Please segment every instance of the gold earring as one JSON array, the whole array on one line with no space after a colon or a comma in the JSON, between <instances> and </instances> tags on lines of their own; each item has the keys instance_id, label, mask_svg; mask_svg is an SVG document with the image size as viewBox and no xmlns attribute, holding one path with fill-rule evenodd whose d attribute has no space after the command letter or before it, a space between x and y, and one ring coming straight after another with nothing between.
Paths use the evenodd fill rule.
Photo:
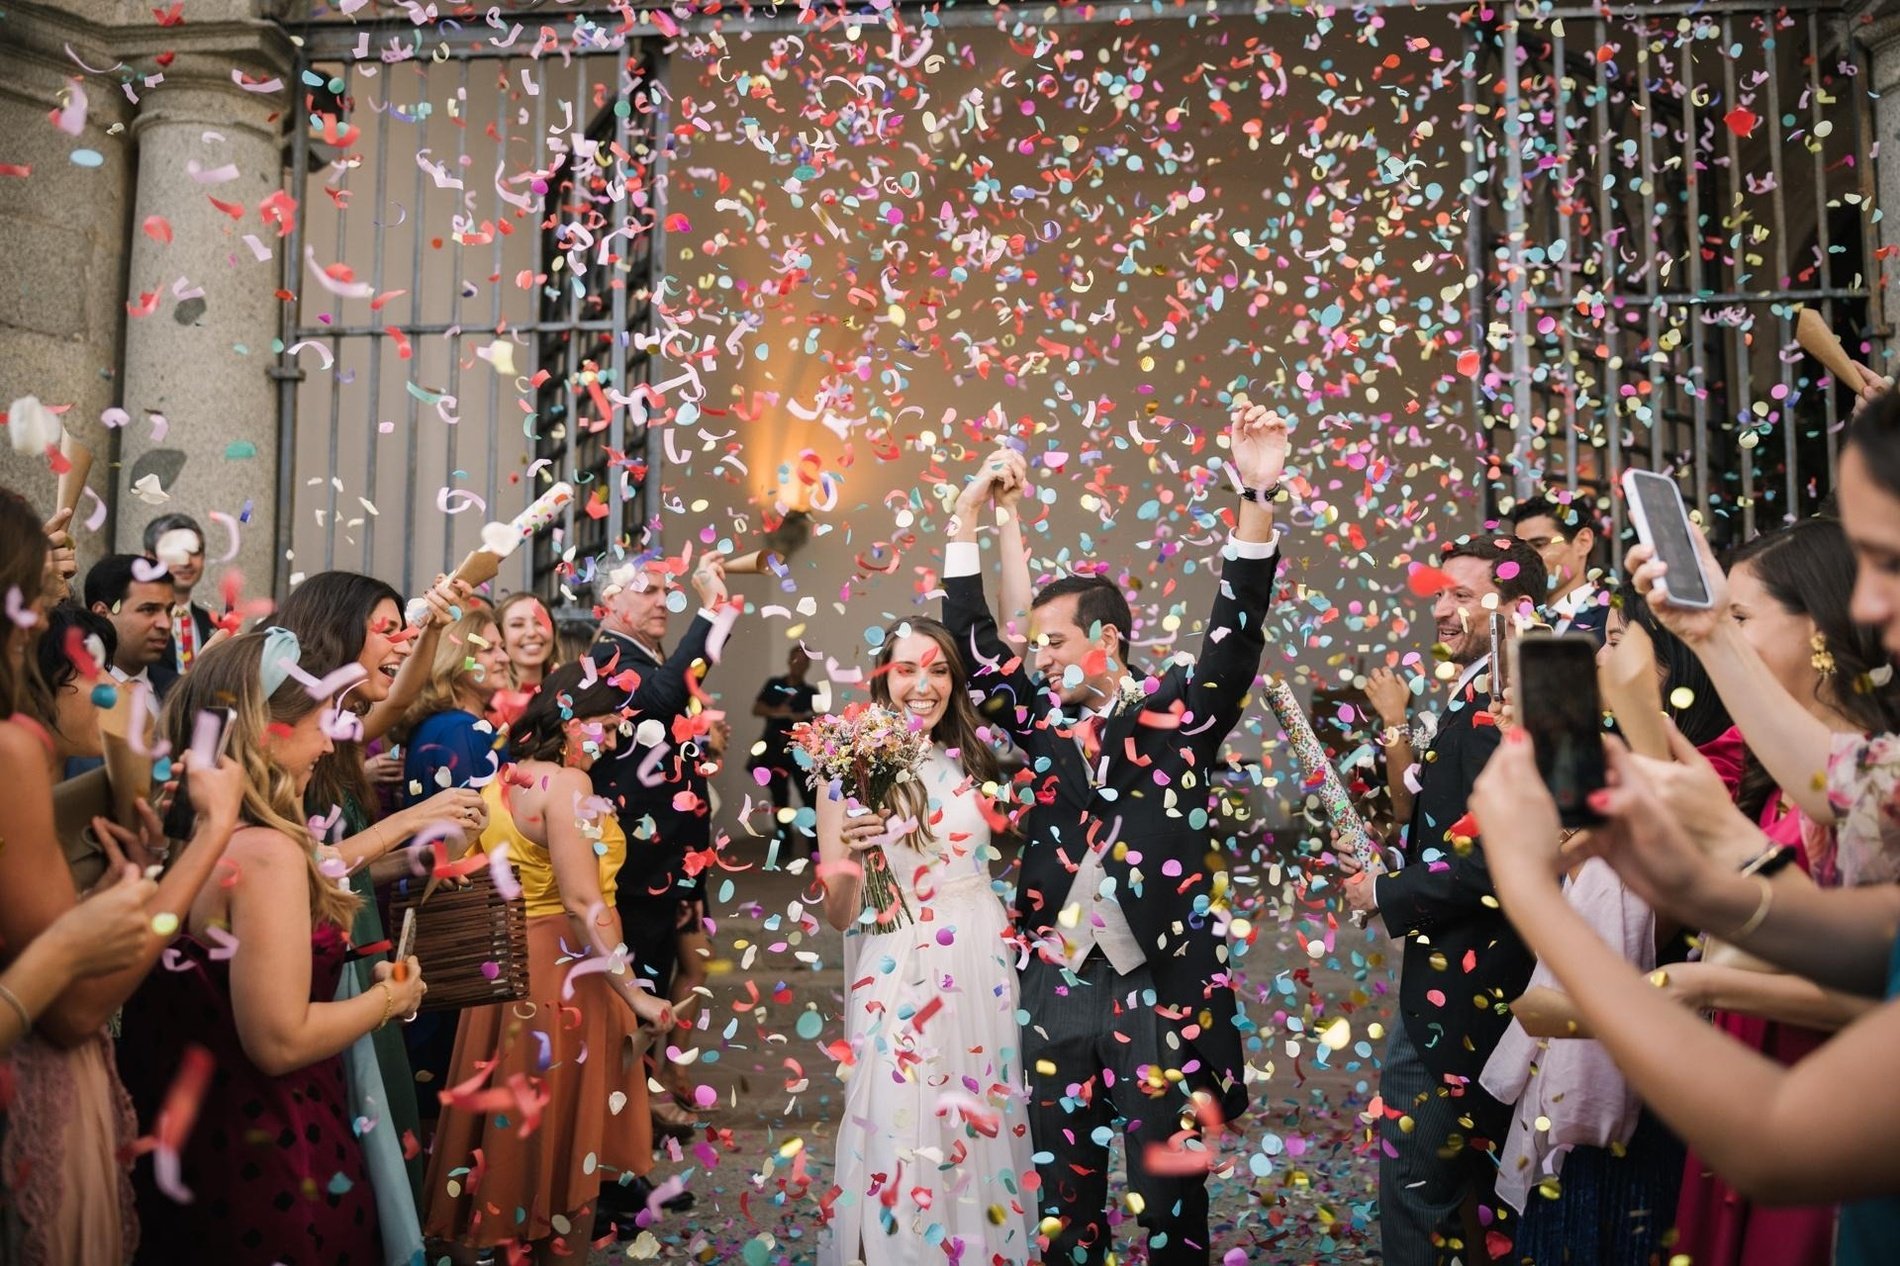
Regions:
<instances>
[{"instance_id":1,"label":"gold earring","mask_svg":"<svg viewBox=\"0 0 1900 1266\"><path fill-rule=\"evenodd\" d=\"M1824 636L1817 631L1811 638L1811 664L1822 677L1833 676L1837 670L1835 658L1827 648Z\"/></svg>"}]
</instances>

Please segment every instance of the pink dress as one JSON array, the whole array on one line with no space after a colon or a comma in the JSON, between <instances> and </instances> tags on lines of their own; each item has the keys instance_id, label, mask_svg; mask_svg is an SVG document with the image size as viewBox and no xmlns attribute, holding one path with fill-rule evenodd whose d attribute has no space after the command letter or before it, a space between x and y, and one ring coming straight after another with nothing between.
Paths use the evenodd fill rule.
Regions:
<instances>
[{"instance_id":1,"label":"pink dress","mask_svg":"<svg viewBox=\"0 0 1900 1266\"><path fill-rule=\"evenodd\" d=\"M1686 1256L1698 1266L1830 1266L1833 1235L1837 1205L1768 1206L1749 1201L1709 1169L1693 1149L1688 1150L1677 1213L1678 1240L1672 1252ZM1737 1040L1789 1067L1829 1040L1830 1033L1752 1016L1715 1012L1714 1024ZM1804 834L1826 837L1778 795L1763 811L1760 826L1773 842L1796 847L1798 863L1820 883L1829 883L1830 855L1818 867L1811 864L1811 843ZM1711 749L1730 739L1737 754L1742 746L1738 731L1733 730L1704 749L1734 791L1739 783L1740 757L1726 762Z\"/></svg>"}]
</instances>

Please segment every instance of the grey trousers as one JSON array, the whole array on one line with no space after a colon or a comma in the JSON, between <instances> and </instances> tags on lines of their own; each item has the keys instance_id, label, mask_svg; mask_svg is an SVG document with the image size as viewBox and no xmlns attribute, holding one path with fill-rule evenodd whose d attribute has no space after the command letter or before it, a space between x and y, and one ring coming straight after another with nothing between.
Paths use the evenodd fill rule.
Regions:
<instances>
[{"instance_id":1,"label":"grey trousers","mask_svg":"<svg viewBox=\"0 0 1900 1266\"><path fill-rule=\"evenodd\" d=\"M1150 1173L1145 1154L1149 1146L1166 1147L1190 1106L1181 1081L1150 1081L1146 1069L1173 1067L1164 1054L1163 1023L1155 1013L1152 977L1146 965L1122 976L1098 953L1083 963L1075 984L1068 984L1063 969L1033 957L1021 976L1021 998L1030 1018L1022 1037L1030 1093L1029 1118L1041 1185L1040 1213L1063 1220L1043 1260L1049 1266L1101 1266L1114 1241L1108 1218L1110 1149L1117 1136L1124 1142L1131 1193L1139 1197L1137 1219L1148 1236L1149 1261L1156 1266L1206 1266L1209 1260L1209 1205L1204 1174L1176 1175Z\"/></svg>"},{"instance_id":2,"label":"grey trousers","mask_svg":"<svg viewBox=\"0 0 1900 1266\"><path fill-rule=\"evenodd\" d=\"M1452 1257L1441 1246L1445 1236L1464 1237L1458 1212L1468 1195L1494 1205L1495 1165L1490 1155L1461 1145L1473 1131L1458 1118L1469 1118L1479 1101L1493 1103L1474 1082L1460 1098L1450 1095L1443 1081L1426 1067L1401 1018L1395 1015L1384 1059L1379 1090L1386 1106L1408 1115L1410 1131L1401 1128L1400 1120L1388 1117L1381 1122L1382 1147L1379 1174L1379 1222L1385 1266L1433 1266ZM1470 1263L1476 1245L1458 1257Z\"/></svg>"}]
</instances>

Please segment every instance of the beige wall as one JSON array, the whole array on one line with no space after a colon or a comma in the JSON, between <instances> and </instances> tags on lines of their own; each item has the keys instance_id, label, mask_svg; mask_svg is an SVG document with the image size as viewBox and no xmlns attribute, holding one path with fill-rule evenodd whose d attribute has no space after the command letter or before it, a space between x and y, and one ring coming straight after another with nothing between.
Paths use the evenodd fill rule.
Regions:
<instances>
[{"instance_id":1,"label":"beige wall","mask_svg":"<svg viewBox=\"0 0 1900 1266\"><path fill-rule=\"evenodd\" d=\"M1212 593L1214 539L1181 513L1189 477L1208 460L1228 413L1219 393L1237 386L1294 414L1301 508L1288 515L1286 586L1270 624L1270 669L1296 662L1330 683L1362 652L1422 648L1396 559L1421 541L1476 525L1480 476L1454 353L1420 338L1458 316L1465 270L1461 219L1439 228L1446 250L1421 234L1460 206L1455 91L1369 78L1406 23L1449 35L1434 16L1390 12L1379 50L1329 38L1330 88L1300 50L1310 19L1230 24L1220 38L1178 22L1050 29L1051 47L1018 49L996 31L937 32L938 69L901 72L877 56L854 72L852 41L807 35L802 43L730 36L711 69L674 57L675 125L693 128L671 164L668 209L689 223L667 237L677 323L692 345L719 349L701 370L707 396L671 436L687 463L664 469L665 494L688 511L666 519L669 550L725 535L779 492L779 471L809 448L839 487L785 583L762 577L737 586L769 615L751 617L711 680L733 713L739 752L757 735L750 697L795 639L850 668L867 662L865 630L912 613L930 614L948 501L995 438L992 410L1038 455L1054 448L1067 463L1036 478L1046 501L1030 534L1039 576L1100 559L1135 590L1148 659L1193 646ZM796 186L795 142L855 100L840 76L861 73L919 94L878 109L879 140L833 121L824 171ZM1108 88L1091 111L1063 103L1080 77L1146 71L1148 90L1119 113ZM1202 65L1226 68L1251 36L1285 53L1284 65L1223 72L1231 121L1214 114ZM1025 87L1060 59L1065 90L1024 114ZM1351 351L1312 318L1332 303L1342 306L1331 332L1358 334L1363 350ZM1071 136L1072 193L1046 180ZM1261 756L1260 721L1235 736L1242 755ZM980 126L951 105L974 92L983 103ZM1414 163L1408 183L1390 183L1392 154ZM1050 237L1030 250L996 244L1015 234ZM729 802L746 789L735 760L725 788ZM1340 514L1364 532L1359 545L1341 537ZM733 99L739 77L750 76L756 96ZM826 397L833 426L807 419ZM786 261L809 254L793 284ZM1117 273L1130 248L1139 272ZM1388 473L1372 492L1366 466ZM863 38L880 55L891 40Z\"/></svg>"}]
</instances>

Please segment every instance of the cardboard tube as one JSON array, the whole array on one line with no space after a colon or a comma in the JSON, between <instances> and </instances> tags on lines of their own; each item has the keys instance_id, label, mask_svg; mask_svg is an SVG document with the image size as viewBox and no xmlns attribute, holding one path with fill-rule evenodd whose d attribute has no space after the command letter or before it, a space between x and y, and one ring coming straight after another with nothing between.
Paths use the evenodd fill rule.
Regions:
<instances>
[{"instance_id":1,"label":"cardboard tube","mask_svg":"<svg viewBox=\"0 0 1900 1266\"><path fill-rule=\"evenodd\" d=\"M1821 362L1831 376L1857 394L1863 390L1865 385L1861 372L1821 314L1810 308L1802 307L1796 322L1797 341L1802 348Z\"/></svg>"},{"instance_id":2,"label":"cardboard tube","mask_svg":"<svg viewBox=\"0 0 1900 1266\"><path fill-rule=\"evenodd\" d=\"M1616 719L1618 729L1634 753L1660 760L1670 760L1669 742L1663 722L1663 705L1656 676L1653 640L1639 624L1628 623L1621 641L1598 670L1599 690L1604 704Z\"/></svg>"},{"instance_id":3,"label":"cardboard tube","mask_svg":"<svg viewBox=\"0 0 1900 1266\"><path fill-rule=\"evenodd\" d=\"M498 575L502 557L484 548L477 548L464 558L453 573L452 578L463 581L473 588L492 580Z\"/></svg>"},{"instance_id":4,"label":"cardboard tube","mask_svg":"<svg viewBox=\"0 0 1900 1266\"><path fill-rule=\"evenodd\" d=\"M105 764L111 788L114 820L130 829L137 829L140 821L136 803L150 795L153 763L149 757L140 755L129 738L136 713L134 703L135 687L128 683L117 683L117 701L112 708L101 711L99 720ZM150 749L149 734L139 746Z\"/></svg>"},{"instance_id":5,"label":"cardboard tube","mask_svg":"<svg viewBox=\"0 0 1900 1266\"><path fill-rule=\"evenodd\" d=\"M60 452L69 464L69 469L57 477L56 508L73 511L76 520L78 503L83 493L93 460L93 455L89 447L68 432L62 435Z\"/></svg>"},{"instance_id":6,"label":"cardboard tube","mask_svg":"<svg viewBox=\"0 0 1900 1266\"><path fill-rule=\"evenodd\" d=\"M1539 1038L1591 1038L1593 1033L1567 994L1545 986L1538 986L1529 989L1511 1004L1512 1013L1528 1036Z\"/></svg>"},{"instance_id":7,"label":"cardboard tube","mask_svg":"<svg viewBox=\"0 0 1900 1266\"><path fill-rule=\"evenodd\" d=\"M765 550L757 550L728 558L724 565L725 575L758 575L772 573L774 562L783 563L778 555Z\"/></svg>"}]
</instances>

